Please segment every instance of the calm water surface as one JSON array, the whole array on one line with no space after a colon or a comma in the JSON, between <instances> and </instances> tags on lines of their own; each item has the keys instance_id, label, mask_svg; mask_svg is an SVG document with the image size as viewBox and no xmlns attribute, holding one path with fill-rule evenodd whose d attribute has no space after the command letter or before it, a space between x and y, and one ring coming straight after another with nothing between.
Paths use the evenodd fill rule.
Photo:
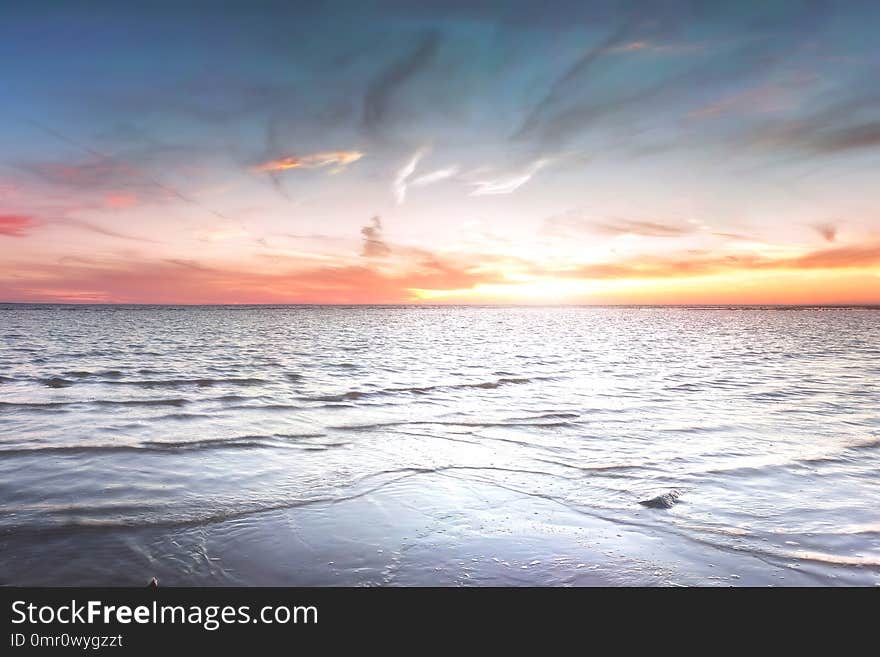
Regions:
<instances>
[{"instance_id":1,"label":"calm water surface","mask_svg":"<svg viewBox=\"0 0 880 657\"><path fill-rule=\"evenodd\" d=\"M880 310L866 309L533 308L423 307L99 307L0 305L0 584L141 584L155 574L166 584L879 584L880 572ZM637 501L672 489L681 491L680 502L669 510L644 509Z\"/></svg>"}]
</instances>

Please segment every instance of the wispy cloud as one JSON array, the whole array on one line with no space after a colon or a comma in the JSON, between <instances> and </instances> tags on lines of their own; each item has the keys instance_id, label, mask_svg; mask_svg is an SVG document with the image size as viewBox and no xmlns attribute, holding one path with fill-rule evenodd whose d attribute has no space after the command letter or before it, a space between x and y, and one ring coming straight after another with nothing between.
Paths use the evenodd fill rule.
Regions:
<instances>
[{"instance_id":1,"label":"wispy cloud","mask_svg":"<svg viewBox=\"0 0 880 657\"><path fill-rule=\"evenodd\" d=\"M391 249L383 239L382 230L382 224L379 216L375 216L369 221L371 222L360 230L363 237L362 255L369 258L375 258L386 257L391 254Z\"/></svg>"},{"instance_id":2,"label":"wispy cloud","mask_svg":"<svg viewBox=\"0 0 880 657\"><path fill-rule=\"evenodd\" d=\"M109 228L93 222L70 218L66 218L46 222L61 225L66 225L90 232L110 237L126 240L156 244L161 244L159 240L129 234Z\"/></svg>"},{"instance_id":3,"label":"wispy cloud","mask_svg":"<svg viewBox=\"0 0 880 657\"><path fill-rule=\"evenodd\" d=\"M834 155L855 151L866 151L880 147L880 123L876 116L880 103L880 93L872 89L862 94L837 101L796 120L784 119L766 123L751 132L742 142L748 146L774 150L784 148L816 155Z\"/></svg>"},{"instance_id":4,"label":"wispy cloud","mask_svg":"<svg viewBox=\"0 0 880 657\"><path fill-rule=\"evenodd\" d=\"M616 53L633 52L650 48L650 44L645 41L631 41L618 45L609 47L605 49L605 52Z\"/></svg>"},{"instance_id":5,"label":"wispy cloud","mask_svg":"<svg viewBox=\"0 0 880 657\"><path fill-rule=\"evenodd\" d=\"M103 190L142 184L137 169L129 164L101 158L95 158L82 161L51 162L27 164L22 165L23 169L51 184L78 188Z\"/></svg>"},{"instance_id":6,"label":"wispy cloud","mask_svg":"<svg viewBox=\"0 0 880 657\"><path fill-rule=\"evenodd\" d=\"M380 132L386 122L391 102L398 89L417 75L431 63L439 46L440 38L439 33L431 31L423 35L414 48L396 59L384 69L369 83L364 98L362 122L368 132Z\"/></svg>"},{"instance_id":7,"label":"wispy cloud","mask_svg":"<svg viewBox=\"0 0 880 657\"><path fill-rule=\"evenodd\" d=\"M429 150L427 147L422 147L416 151L396 173L392 182L392 191L398 204L402 204L406 198L409 178L413 175L421 159L426 155Z\"/></svg>"},{"instance_id":8,"label":"wispy cloud","mask_svg":"<svg viewBox=\"0 0 880 657\"><path fill-rule=\"evenodd\" d=\"M0 236L7 237L23 237L27 235L30 230L39 224L34 218L26 215L10 214L0 215Z\"/></svg>"},{"instance_id":9,"label":"wispy cloud","mask_svg":"<svg viewBox=\"0 0 880 657\"><path fill-rule=\"evenodd\" d=\"M619 262L597 263L549 272L544 269L543 274L588 279L646 279L708 275L734 271L811 270L835 270L874 267L880 264L880 242L861 245L839 247L814 251L798 256L773 258L752 254L725 255L699 258L672 258L642 257Z\"/></svg>"},{"instance_id":10,"label":"wispy cloud","mask_svg":"<svg viewBox=\"0 0 880 657\"><path fill-rule=\"evenodd\" d=\"M133 207L138 204L138 197L133 194L121 192L113 192L105 195L104 201L107 207L114 209L125 209Z\"/></svg>"},{"instance_id":11,"label":"wispy cloud","mask_svg":"<svg viewBox=\"0 0 880 657\"><path fill-rule=\"evenodd\" d=\"M834 242L836 239L838 230L837 227L829 223L823 223L812 226L814 230L828 242Z\"/></svg>"},{"instance_id":12,"label":"wispy cloud","mask_svg":"<svg viewBox=\"0 0 880 657\"><path fill-rule=\"evenodd\" d=\"M514 192L531 180L533 176L550 163L549 159L543 158L535 161L526 167L523 171L507 176L477 181L471 183L474 187L470 194L472 196L507 194Z\"/></svg>"},{"instance_id":13,"label":"wispy cloud","mask_svg":"<svg viewBox=\"0 0 880 657\"><path fill-rule=\"evenodd\" d=\"M553 81L548 91L529 112L520 126L516 136L523 136L533 130L545 117L548 112L564 98L568 95L571 86L593 67L597 61L612 49L623 44L632 32L633 23L628 20L609 33L599 44L584 51L568 68L565 72Z\"/></svg>"},{"instance_id":14,"label":"wispy cloud","mask_svg":"<svg viewBox=\"0 0 880 657\"><path fill-rule=\"evenodd\" d=\"M244 237L248 237L250 234L245 227L239 224L222 224L197 232L196 237L202 241L215 242Z\"/></svg>"},{"instance_id":15,"label":"wispy cloud","mask_svg":"<svg viewBox=\"0 0 880 657\"><path fill-rule=\"evenodd\" d=\"M611 219L595 220L584 216L582 212L574 211L548 218L543 225L541 231L546 234L567 237L585 234L594 234L614 236L623 235L635 235L649 237L682 237L695 231L694 225L685 225L653 221L622 219Z\"/></svg>"},{"instance_id":16,"label":"wispy cloud","mask_svg":"<svg viewBox=\"0 0 880 657\"><path fill-rule=\"evenodd\" d=\"M438 169L414 178L409 184L411 187L422 187L431 185L454 177L458 174L460 169L458 165L454 165L449 167Z\"/></svg>"},{"instance_id":17,"label":"wispy cloud","mask_svg":"<svg viewBox=\"0 0 880 657\"><path fill-rule=\"evenodd\" d=\"M832 129L815 139L813 146L814 150L818 152L828 154L857 149L867 149L880 147L880 121L873 121L857 125Z\"/></svg>"},{"instance_id":18,"label":"wispy cloud","mask_svg":"<svg viewBox=\"0 0 880 657\"><path fill-rule=\"evenodd\" d=\"M111 183L113 188L137 186L141 189L144 185L162 192L167 196L197 207L221 219L228 219L222 213L206 205L172 185L166 184L142 168L136 167L119 157L109 155L51 127L32 120L26 122L49 135L74 147L89 155L92 160L82 163L53 163L31 167L34 172L40 173L51 182L68 184L79 188L83 186L105 188Z\"/></svg>"},{"instance_id":19,"label":"wispy cloud","mask_svg":"<svg viewBox=\"0 0 880 657\"><path fill-rule=\"evenodd\" d=\"M364 156L363 152L356 150L338 150L334 151L321 152L300 156L288 156L267 161L255 166L254 169L259 172L278 172L296 169L318 169L333 166L331 173L337 173L349 165L359 160Z\"/></svg>"},{"instance_id":20,"label":"wispy cloud","mask_svg":"<svg viewBox=\"0 0 880 657\"><path fill-rule=\"evenodd\" d=\"M691 112L689 116L696 119L707 119L733 113L742 113L759 114L780 112L797 106L804 91L819 80L818 76L808 75L801 75L790 79L765 83L728 94L701 106Z\"/></svg>"}]
</instances>

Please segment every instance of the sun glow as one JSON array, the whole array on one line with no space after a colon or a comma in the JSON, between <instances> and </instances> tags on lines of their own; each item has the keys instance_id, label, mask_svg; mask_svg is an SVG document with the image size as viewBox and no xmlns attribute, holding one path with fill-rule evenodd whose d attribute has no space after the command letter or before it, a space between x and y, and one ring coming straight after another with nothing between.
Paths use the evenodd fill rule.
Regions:
<instances>
[{"instance_id":1,"label":"sun glow","mask_svg":"<svg viewBox=\"0 0 880 657\"><path fill-rule=\"evenodd\" d=\"M877 269L851 269L845 272L830 270L782 270L770 272L739 270L710 275L652 278L590 279L547 277L534 277L502 283L487 283L464 289L409 289L414 301L433 303L478 303L545 304L664 304L727 304L773 303L794 304L825 303L874 303L872 297L864 292L880 275Z\"/></svg>"}]
</instances>

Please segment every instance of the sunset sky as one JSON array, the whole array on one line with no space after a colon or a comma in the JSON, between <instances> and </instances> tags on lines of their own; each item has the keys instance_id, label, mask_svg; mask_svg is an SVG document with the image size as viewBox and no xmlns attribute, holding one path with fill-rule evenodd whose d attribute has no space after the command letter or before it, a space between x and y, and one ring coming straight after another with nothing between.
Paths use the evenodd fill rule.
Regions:
<instances>
[{"instance_id":1,"label":"sunset sky","mask_svg":"<svg viewBox=\"0 0 880 657\"><path fill-rule=\"evenodd\" d=\"M2 3L0 22L0 302L249 303L880 303L880 2L851 2L686 2L450 2L228 3L44 2Z\"/></svg>"}]
</instances>

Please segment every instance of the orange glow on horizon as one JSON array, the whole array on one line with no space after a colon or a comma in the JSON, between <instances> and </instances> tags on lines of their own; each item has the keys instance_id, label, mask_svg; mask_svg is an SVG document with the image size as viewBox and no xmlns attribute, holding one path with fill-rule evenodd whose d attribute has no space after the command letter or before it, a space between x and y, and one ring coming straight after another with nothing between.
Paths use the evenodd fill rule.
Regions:
<instances>
[{"instance_id":1,"label":"orange glow on horizon","mask_svg":"<svg viewBox=\"0 0 880 657\"><path fill-rule=\"evenodd\" d=\"M880 264L834 267L814 253L799 261L809 264L815 262L827 266L773 267L762 261L760 268L739 267L716 271L691 273L648 269L642 274L634 264L627 274L623 265L592 266L593 276L573 276L570 271L526 273L487 267L433 256L397 264L335 264L300 266L282 270L213 266L173 260L146 263L104 262L45 265L19 268L15 274L0 275L0 297L3 301L210 304L279 304L290 303L371 304L376 303L559 304L880 304Z\"/></svg>"}]
</instances>

